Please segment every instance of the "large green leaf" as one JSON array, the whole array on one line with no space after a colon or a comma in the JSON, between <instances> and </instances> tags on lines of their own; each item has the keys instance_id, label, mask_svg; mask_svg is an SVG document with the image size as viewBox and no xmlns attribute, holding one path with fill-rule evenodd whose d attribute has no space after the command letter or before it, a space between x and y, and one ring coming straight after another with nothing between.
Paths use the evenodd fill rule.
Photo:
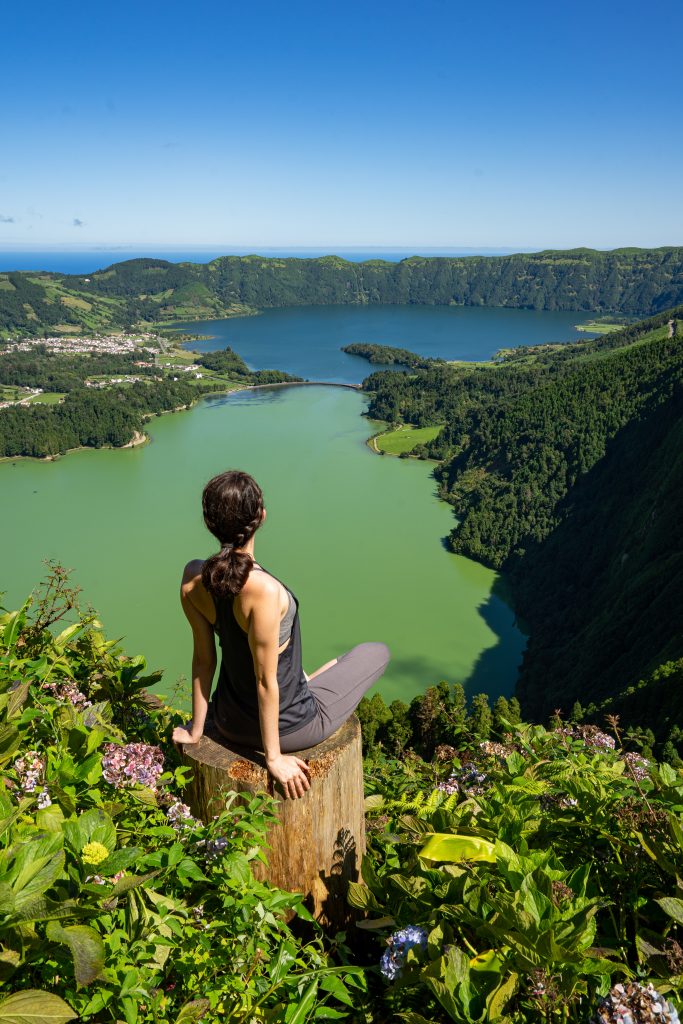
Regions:
<instances>
[{"instance_id":1,"label":"large green leaf","mask_svg":"<svg viewBox=\"0 0 683 1024\"><path fill-rule=\"evenodd\" d=\"M224 856L222 863L222 868L231 879L247 886L253 879L253 877L250 865L245 855L239 852L233 852Z\"/></svg>"},{"instance_id":2,"label":"large green leaf","mask_svg":"<svg viewBox=\"0 0 683 1024\"><path fill-rule=\"evenodd\" d=\"M72 925L65 928L56 921L52 921L47 927L47 935L51 940L69 945L73 959L76 982L79 987L85 986L96 980L100 975L104 967L105 952L103 942L98 933L86 925Z\"/></svg>"},{"instance_id":3,"label":"large green leaf","mask_svg":"<svg viewBox=\"0 0 683 1024\"><path fill-rule=\"evenodd\" d=\"M104 877L112 876L122 870L125 870L140 859L142 855L142 850L138 848L133 848L127 847L115 851L104 861L97 866L97 873Z\"/></svg>"},{"instance_id":4,"label":"large green leaf","mask_svg":"<svg viewBox=\"0 0 683 1024\"><path fill-rule=\"evenodd\" d=\"M350 905L361 910L381 910L380 906L372 892L364 884L355 882L350 882L348 887L347 896L347 900Z\"/></svg>"},{"instance_id":5,"label":"large green leaf","mask_svg":"<svg viewBox=\"0 0 683 1024\"><path fill-rule=\"evenodd\" d=\"M184 1004L177 1016L175 1024L196 1024L206 1013L210 1005L210 1001L205 998L198 998L190 1001Z\"/></svg>"},{"instance_id":6,"label":"large green leaf","mask_svg":"<svg viewBox=\"0 0 683 1024\"><path fill-rule=\"evenodd\" d=\"M2 642L4 647L9 651L15 644L26 622L26 613L30 603L30 598L21 609L22 610L10 612L2 616L0 623L2 623Z\"/></svg>"},{"instance_id":7,"label":"large green leaf","mask_svg":"<svg viewBox=\"0 0 683 1024\"><path fill-rule=\"evenodd\" d=\"M655 901L660 905L667 915L674 919L679 924L683 924L683 900L673 897L664 897Z\"/></svg>"},{"instance_id":8,"label":"large green leaf","mask_svg":"<svg viewBox=\"0 0 683 1024\"><path fill-rule=\"evenodd\" d=\"M40 829L50 832L61 833L64 819L64 814L58 804L52 804L51 806L39 810L36 815L36 823Z\"/></svg>"},{"instance_id":9,"label":"large green leaf","mask_svg":"<svg viewBox=\"0 0 683 1024\"><path fill-rule=\"evenodd\" d=\"M144 885L150 880L158 875L160 871L156 870L139 876L131 875L120 879L116 882L106 898L105 902L127 891L138 888Z\"/></svg>"},{"instance_id":10,"label":"large green leaf","mask_svg":"<svg viewBox=\"0 0 683 1024\"><path fill-rule=\"evenodd\" d=\"M493 1021L497 1020L501 1017L506 1006L509 1001L515 993L517 988L519 979L517 974L513 973L501 981L488 995L486 1001L487 1020Z\"/></svg>"},{"instance_id":11,"label":"large green leaf","mask_svg":"<svg viewBox=\"0 0 683 1024\"><path fill-rule=\"evenodd\" d=\"M495 848L493 843L478 837L452 834L434 833L420 851L419 855L422 860L434 863L441 862L474 861L496 862Z\"/></svg>"},{"instance_id":12,"label":"large green leaf","mask_svg":"<svg viewBox=\"0 0 683 1024\"><path fill-rule=\"evenodd\" d=\"M63 648L69 640L73 638L75 634L83 630L85 626L83 622L78 622L69 625L54 638L53 643L55 648Z\"/></svg>"},{"instance_id":13,"label":"large green leaf","mask_svg":"<svg viewBox=\"0 0 683 1024\"><path fill-rule=\"evenodd\" d=\"M304 1024L312 1010L314 1009L318 985L317 980L313 980L309 985L303 994L299 1002L291 1015L287 1014L287 1024Z\"/></svg>"},{"instance_id":14,"label":"large green leaf","mask_svg":"<svg viewBox=\"0 0 683 1024\"><path fill-rule=\"evenodd\" d=\"M8 996L0 1002L0 1024L64 1024L77 1018L78 1014L59 997L41 990L29 989Z\"/></svg>"},{"instance_id":15,"label":"large green leaf","mask_svg":"<svg viewBox=\"0 0 683 1024\"><path fill-rule=\"evenodd\" d=\"M75 818L65 821L63 828L68 844L79 853L87 843L98 842L105 846L111 853L116 847L116 829L109 815L99 808L93 808Z\"/></svg>"},{"instance_id":16,"label":"large green leaf","mask_svg":"<svg viewBox=\"0 0 683 1024\"><path fill-rule=\"evenodd\" d=\"M41 839L23 844L15 850L7 871L3 873L3 881L11 885L14 895L16 908L37 896L46 892L63 872L64 858L61 834L51 833Z\"/></svg>"},{"instance_id":17,"label":"large green leaf","mask_svg":"<svg viewBox=\"0 0 683 1024\"><path fill-rule=\"evenodd\" d=\"M20 745L21 741L21 735L17 729L12 725L0 726L0 765L9 761L12 757Z\"/></svg>"},{"instance_id":18,"label":"large green leaf","mask_svg":"<svg viewBox=\"0 0 683 1024\"><path fill-rule=\"evenodd\" d=\"M30 681L24 681L14 688L10 693L7 708L7 720L12 719L19 713L27 699L30 686Z\"/></svg>"},{"instance_id":19,"label":"large green leaf","mask_svg":"<svg viewBox=\"0 0 683 1024\"><path fill-rule=\"evenodd\" d=\"M25 924L31 922L87 916L96 914L94 909L70 900L55 901L43 895L39 895L24 901L15 910L8 924Z\"/></svg>"}]
</instances>

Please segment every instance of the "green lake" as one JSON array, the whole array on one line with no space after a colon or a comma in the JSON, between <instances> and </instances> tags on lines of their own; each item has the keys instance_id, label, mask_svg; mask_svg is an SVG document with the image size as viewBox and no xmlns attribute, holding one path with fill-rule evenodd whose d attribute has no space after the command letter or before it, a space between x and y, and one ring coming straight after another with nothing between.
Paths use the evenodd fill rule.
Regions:
<instances>
[{"instance_id":1,"label":"green lake","mask_svg":"<svg viewBox=\"0 0 683 1024\"><path fill-rule=\"evenodd\" d=\"M379 690L387 699L408 698L441 679L464 682L469 692L510 693L525 642L510 608L493 592L497 575L477 564L444 551L443 542L453 523L452 509L436 499L429 464L373 455L364 443L371 427L361 415L366 399L351 389L309 386L256 390L203 401L191 411L166 415L149 423L150 445L134 450L79 451L55 462L20 460L0 465L4 515L0 545L5 607L15 607L44 574L42 560L49 557L75 569L74 578L98 612L110 637L121 637L129 654L144 653L150 667L166 669L161 691L170 694L180 676L189 674L192 638L179 606L178 589L182 567L189 558L207 556L214 548L201 519L200 494L206 479L227 467L249 470L264 487L269 518L257 538L257 558L294 590L300 600L305 664L308 671L362 640L386 641L394 657Z\"/></svg>"}]
</instances>

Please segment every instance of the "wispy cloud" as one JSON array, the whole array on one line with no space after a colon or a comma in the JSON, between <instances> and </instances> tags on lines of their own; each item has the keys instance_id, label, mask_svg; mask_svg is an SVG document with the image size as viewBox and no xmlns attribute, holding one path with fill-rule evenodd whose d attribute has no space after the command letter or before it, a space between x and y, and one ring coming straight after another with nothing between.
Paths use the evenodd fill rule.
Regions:
<instances>
[{"instance_id":1,"label":"wispy cloud","mask_svg":"<svg viewBox=\"0 0 683 1024\"><path fill-rule=\"evenodd\" d=\"M74 218L72 223L74 227L79 228L83 226L84 226L84 221L78 218Z\"/></svg>"},{"instance_id":2,"label":"wispy cloud","mask_svg":"<svg viewBox=\"0 0 683 1024\"><path fill-rule=\"evenodd\" d=\"M15 218L12 216L8 216L0 214L0 223L5 223L9 224L11 223L15 223Z\"/></svg>"}]
</instances>

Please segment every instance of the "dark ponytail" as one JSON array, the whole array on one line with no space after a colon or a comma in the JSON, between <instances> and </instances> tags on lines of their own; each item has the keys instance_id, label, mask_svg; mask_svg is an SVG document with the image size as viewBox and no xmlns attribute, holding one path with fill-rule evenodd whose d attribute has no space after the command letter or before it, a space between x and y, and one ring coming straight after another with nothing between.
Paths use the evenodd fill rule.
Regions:
<instances>
[{"instance_id":1,"label":"dark ponytail","mask_svg":"<svg viewBox=\"0 0 683 1024\"><path fill-rule=\"evenodd\" d=\"M263 516L263 494L255 480L248 474L238 471L227 471L211 479L204 489L202 499L203 514L206 526L221 544L221 550L203 563L202 582L215 599L237 596L245 584L253 565L253 559L249 554L238 550L248 542L261 524Z\"/></svg>"}]
</instances>

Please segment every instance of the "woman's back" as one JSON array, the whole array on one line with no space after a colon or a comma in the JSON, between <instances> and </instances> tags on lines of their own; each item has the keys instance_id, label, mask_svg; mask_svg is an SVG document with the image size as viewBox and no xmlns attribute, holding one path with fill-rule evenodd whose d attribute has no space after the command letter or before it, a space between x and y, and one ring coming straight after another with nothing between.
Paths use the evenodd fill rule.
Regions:
<instances>
[{"instance_id":1,"label":"woman's back","mask_svg":"<svg viewBox=\"0 0 683 1024\"><path fill-rule=\"evenodd\" d=\"M246 726L251 725L250 733L259 728L259 709L257 687L253 658L247 634L235 615L235 597L214 597L216 615L215 628L222 651L221 665L214 700L214 714L218 727L234 733L237 721ZM279 727L281 735L293 732L312 719L316 712L316 705L308 687L302 664L301 641L297 598L276 577L272 577L282 586L290 598L288 610L280 621L280 647L288 640L287 646L278 654L277 677L279 692ZM265 572L260 566L251 571ZM283 640L283 624L286 635Z\"/></svg>"}]
</instances>

